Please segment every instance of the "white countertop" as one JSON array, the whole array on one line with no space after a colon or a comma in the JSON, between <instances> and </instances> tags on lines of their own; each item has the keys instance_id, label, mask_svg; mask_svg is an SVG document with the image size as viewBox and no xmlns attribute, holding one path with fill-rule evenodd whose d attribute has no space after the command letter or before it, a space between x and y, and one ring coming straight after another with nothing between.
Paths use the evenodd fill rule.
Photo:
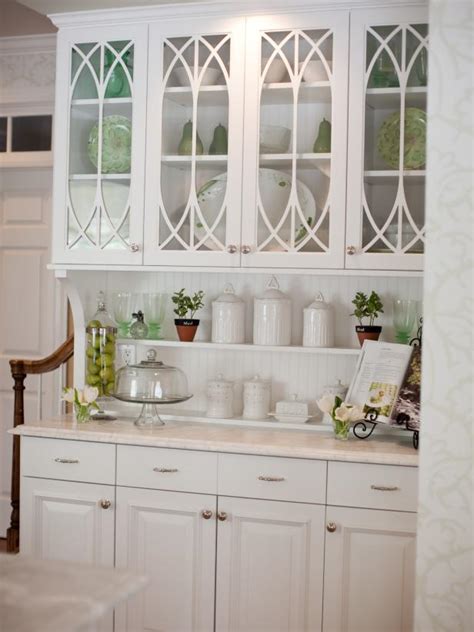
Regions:
<instances>
[{"instance_id":1,"label":"white countertop","mask_svg":"<svg viewBox=\"0 0 474 632\"><path fill-rule=\"evenodd\" d=\"M110 443L162 447L207 451L343 461L410 466L418 466L418 453L413 448L410 433L402 437L396 435L372 436L364 441L352 437L347 441L336 440L330 428L327 432L317 432L270 429L185 421L167 421L164 426L150 429L137 428L132 420L102 421L93 421L77 424L69 415L16 427L8 432L19 435Z\"/></svg>"},{"instance_id":2,"label":"white countertop","mask_svg":"<svg viewBox=\"0 0 474 632\"><path fill-rule=\"evenodd\" d=\"M128 598L147 584L146 578L130 571L96 567L68 562L61 562L37 560L18 555L0 555L0 629L6 632L71 632L84 629L101 618L119 602Z\"/></svg>"}]
</instances>

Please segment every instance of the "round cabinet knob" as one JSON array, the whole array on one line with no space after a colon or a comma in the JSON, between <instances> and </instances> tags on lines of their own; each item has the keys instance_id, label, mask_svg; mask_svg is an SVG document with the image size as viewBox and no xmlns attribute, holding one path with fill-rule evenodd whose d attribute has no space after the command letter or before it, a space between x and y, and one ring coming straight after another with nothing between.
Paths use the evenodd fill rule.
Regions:
<instances>
[{"instance_id":1,"label":"round cabinet knob","mask_svg":"<svg viewBox=\"0 0 474 632\"><path fill-rule=\"evenodd\" d=\"M250 246L246 245L242 245L241 248L241 253L245 255L250 253L251 251L251 250Z\"/></svg>"},{"instance_id":2,"label":"round cabinet knob","mask_svg":"<svg viewBox=\"0 0 474 632\"><path fill-rule=\"evenodd\" d=\"M137 253L140 249L140 248L139 244L135 243L131 243L130 246L130 250L135 253L136 251Z\"/></svg>"},{"instance_id":3,"label":"round cabinet knob","mask_svg":"<svg viewBox=\"0 0 474 632\"><path fill-rule=\"evenodd\" d=\"M217 515L219 521L226 521L228 516L227 517L227 513L223 511L219 511Z\"/></svg>"},{"instance_id":4,"label":"round cabinet knob","mask_svg":"<svg viewBox=\"0 0 474 632\"><path fill-rule=\"evenodd\" d=\"M100 505L103 509L107 509L110 508L111 504L112 504L110 500L104 499L100 501Z\"/></svg>"},{"instance_id":5,"label":"round cabinet knob","mask_svg":"<svg viewBox=\"0 0 474 632\"><path fill-rule=\"evenodd\" d=\"M332 533L336 531L337 527L336 523L332 522L328 522L326 527L328 532Z\"/></svg>"},{"instance_id":6,"label":"round cabinet knob","mask_svg":"<svg viewBox=\"0 0 474 632\"><path fill-rule=\"evenodd\" d=\"M227 246L227 252L230 254L235 254L237 251L237 246L233 244L231 244Z\"/></svg>"},{"instance_id":7,"label":"round cabinet knob","mask_svg":"<svg viewBox=\"0 0 474 632\"><path fill-rule=\"evenodd\" d=\"M356 247L351 245L347 247L346 251L348 255L354 255L356 252Z\"/></svg>"},{"instance_id":8,"label":"round cabinet knob","mask_svg":"<svg viewBox=\"0 0 474 632\"><path fill-rule=\"evenodd\" d=\"M202 516L205 520L209 520L212 516L212 511L210 510L203 510L201 514Z\"/></svg>"}]
</instances>

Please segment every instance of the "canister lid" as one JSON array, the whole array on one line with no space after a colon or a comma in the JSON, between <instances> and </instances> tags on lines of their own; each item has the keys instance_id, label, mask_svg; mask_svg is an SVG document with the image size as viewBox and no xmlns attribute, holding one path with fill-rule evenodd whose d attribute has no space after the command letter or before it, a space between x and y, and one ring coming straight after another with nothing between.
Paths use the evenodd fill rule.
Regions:
<instances>
[{"instance_id":1,"label":"canister lid","mask_svg":"<svg viewBox=\"0 0 474 632\"><path fill-rule=\"evenodd\" d=\"M267 380L262 379L258 374L252 378L248 380L244 381L244 385L262 385L266 386L270 384L271 383Z\"/></svg>"},{"instance_id":2,"label":"canister lid","mask_svg":"<svg viewBox=\"0 0 474 632\"><path fill-rule=\"evenodd\" d=\"M233 382L224 378L223 374L218 374L216 378L211 380L207 383L208 387L224 387L233 386Z\"/></svg>"},{"instance_id":3,"label":"canister lid","mask_svg":"<svg viewBox=\"0 0 474 632\"><path fill-rule=\"evenodd\" d=\"M331 310L332 308L331 304L325 301L322 293L318 291L318 293L315 298L315 299L310 305L305 308L305 310Z\"/></svg>"},{"instance_id":4,"label":"canister lid","mask_svg":"<svg viewBox=\"0 0 474 632\"><path fill-rule=\"evenodd\" d=\"M231 283L227 283L224 288L224 290L222 294L218 296L218 298L212 302L227 303L243 303L242 299L236 295L233 287Z\"/></svg>"},{"instance_id":5,"label":"canister lid","mask_svg":"<svg viewBox=\"0 0 474 632\"><path fill-rule=\"evenodd\" d=\"M272 276L266 287L265 291L261 295L256 297L257 300L283 300L288 301L289 297L283 292L279 289L279 285L278 281L275 276Z\"/></svg>"}]
</instances>

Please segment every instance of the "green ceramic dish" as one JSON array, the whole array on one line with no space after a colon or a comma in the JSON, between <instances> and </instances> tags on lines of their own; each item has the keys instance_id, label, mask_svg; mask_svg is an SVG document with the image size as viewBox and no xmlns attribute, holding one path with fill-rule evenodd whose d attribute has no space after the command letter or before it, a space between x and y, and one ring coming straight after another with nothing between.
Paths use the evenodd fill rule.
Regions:
<instances>
[{"instance_id":1,"label":"green ceramic dish","mask_svg":"<svg viewBox=\"0 0 474 632\"><path fill-rule=\"evenodd\" d=\"M111 115L103 118L102 127L102 134L103 138L102 149L102 173L126 173L130 172L131 162L131 145L132 133L131 122L127 117L119 115ZM93 165L97 168L98 162L99 127L97 122L91 130L88 141L88 155Z\"/></svg>"},{"instance_id":2,"label":"green ceramic dish","mask_svg":"<svg viewBox=\"0 0 474 632\"><path fill-rule=\"evenodd\" d=\"M405 109L404 165L404 169L420 169L425 165L426 159L426 112L418 108L411 107ZM396 112L385 119L381 126L377 136L377 148L380 155L389 166L396 169L399 165L400 139L400 113Z\"/></svg>"}]
</instances>

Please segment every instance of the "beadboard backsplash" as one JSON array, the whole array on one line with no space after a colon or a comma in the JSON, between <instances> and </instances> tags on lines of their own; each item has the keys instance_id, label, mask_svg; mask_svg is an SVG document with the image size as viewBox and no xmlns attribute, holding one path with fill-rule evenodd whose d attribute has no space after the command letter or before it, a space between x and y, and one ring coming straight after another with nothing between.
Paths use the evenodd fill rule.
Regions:
<instances>
[{"instance_id":1,"label":"beadboard backsplash","mask_svg":"<svg viewBox=\"0 0 474 632\"><path fill-rule=\"evenodd\" d=\"M347 384L351 380L357 356L332 355L307 353L247 351L193 348L193 342L183 348L157 348L159 358L166 363L178 366L185 371L194 397L178 407L204 411L206 407L205 394L207 381L220 373L236 382L235 413L239 414L242 409L242 381L257 374L272 381L272 404L296 392L299 397L314 399L320 396L325 385L334 383L338 379ZM201 321L195 340L209 341L211 336L211 303L223 290L226 283L232 283L236 293L246 302L246 342L252 343L253 297L263 292L270 277L267 273L248 274L195 272L98 272L74 271L69 274L81 296L87 322L96 309L96 295L100 289L106 293L108 310L112 313L112 293L119 291L130 291L138 295L145 292L162 292L169 295L184 287L189 294L202 289L205 293L205 307L197 314ZM383 326L381 340L393 341L392 300L396 298L419 300L421 314L422 279L401 277L336 276L283 274L275 272L281 289L292 298L292 345L301 345L303 324L303 308L311 303L319 290L323 293L325 300L333 304L336 319L335 342L336 347L358 347L351 301L356 291L368 293L375 289L384 301L384 312L377 322ZM177 340L171 298L167 303L167 308L163 332L166 339ZM143 359L147 346L137 345L137 360ZM138 296L134 309L144 309Z\"/></svg>"}]
</instances>

